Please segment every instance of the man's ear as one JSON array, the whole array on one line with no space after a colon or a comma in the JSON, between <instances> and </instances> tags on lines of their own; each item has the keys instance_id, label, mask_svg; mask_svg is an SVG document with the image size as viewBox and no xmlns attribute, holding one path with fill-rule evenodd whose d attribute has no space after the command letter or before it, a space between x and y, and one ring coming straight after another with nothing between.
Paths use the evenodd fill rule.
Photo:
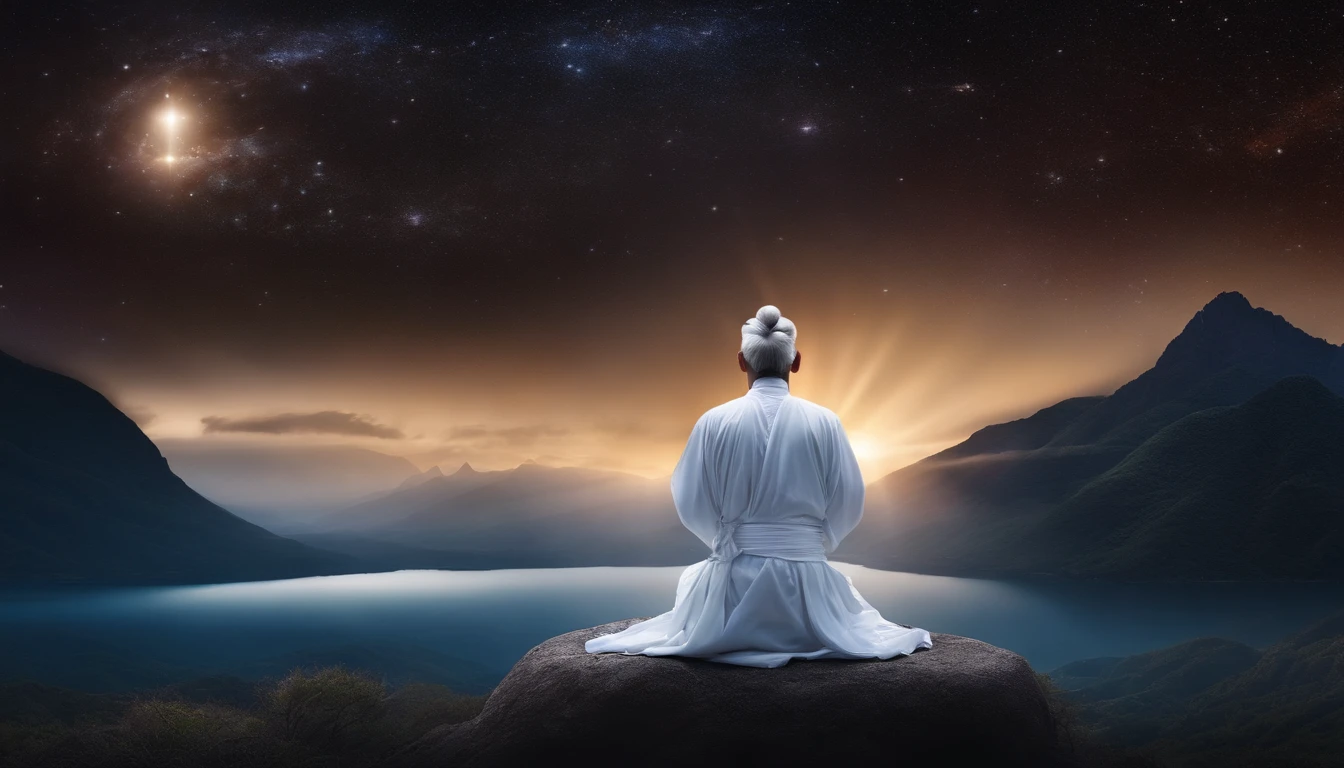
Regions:
<instances>
[{"instance_id":1,"label":"man's ear","mask_svg":"<svg viewBox=\"0 0 1344 768\"><path fill-rule=\"evenodd\" d=\"M798 372L801 364L801 352L795 352L795 357L790 368L790 372L796 373Z\"/></svg>"},{"instance_id":2,"label":"man's ear","mask_svg":"<svg viewBox=\"0 0 1344 768\"><path fill-rule=\"evenodd\" d=\"M749 372L748 366L744 356L740 350L737 355L740 370L743 372Z\"/></svg>"}]
</instances>

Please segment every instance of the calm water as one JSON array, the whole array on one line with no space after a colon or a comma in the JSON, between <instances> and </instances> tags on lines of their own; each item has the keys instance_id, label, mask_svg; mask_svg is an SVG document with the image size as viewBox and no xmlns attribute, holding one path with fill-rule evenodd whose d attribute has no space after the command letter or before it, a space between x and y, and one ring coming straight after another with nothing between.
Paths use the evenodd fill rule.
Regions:
<instances>
[{"instance_id":1,"label":"calm water","mask_svg":"<svg viewBox=\"0 0 1344 768\"><path fill-rule=\"evenodd\" d=\"M582 568L490 571L417 571L205 586L119 589L49 595L0 596L0 653L30 660L0 670L0 678L56 676L68 668L61 655L79 654L81 670L97 666L104 646L133 648L163 664L190 664L196 671L227 668L245 660L293 651L356 644L403 643L477 663L496 681L526 650L553 635L626 617L655 614L670 607L679 568ZM1344 590L1337 586L1308 584L1164 586L1020 583L905 574L835 563L886 618L935 631L971 636L1019 652L1041 671L1081 658L1135 653L1202 636L1228 637L1258 646L1269 644L1344 606ZM106 664L119 664L113 653Z\"/></svg>"}]
</instances>

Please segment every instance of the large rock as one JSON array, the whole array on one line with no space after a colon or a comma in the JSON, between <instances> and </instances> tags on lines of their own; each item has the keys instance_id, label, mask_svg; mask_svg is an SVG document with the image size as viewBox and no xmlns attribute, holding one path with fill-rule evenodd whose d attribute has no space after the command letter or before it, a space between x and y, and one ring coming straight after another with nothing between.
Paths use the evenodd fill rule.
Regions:
<instances>
[{"instance_id":1,"label":"large rock","mask_svg":"<svg viewBox=\"0 0 1344 768\"><path fill-rule=\"evenodd\" d=\"M892 764L931 760L930 765L1050 766L1059 764L1056 726L1033 671L1021 656L972 639L935 633L932 649L888 661L796 661L777 669L747 668L688 659L585 653L584 642L599 635L621 630L637 618L554 637L529 652L501 682L476 720L436 729L393 761L403 767L525 765L577 758L613 765L795 764L838 765L848 760L873 759Z\"/></svg>"}]
</instances>

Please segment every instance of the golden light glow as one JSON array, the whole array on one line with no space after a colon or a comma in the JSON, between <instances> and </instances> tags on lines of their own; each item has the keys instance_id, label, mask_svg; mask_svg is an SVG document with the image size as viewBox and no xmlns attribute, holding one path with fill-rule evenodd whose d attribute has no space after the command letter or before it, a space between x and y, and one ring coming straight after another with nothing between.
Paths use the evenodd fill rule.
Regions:
<instances>
[{"instance_id":1,"label":"golden light glow","mask_svg":"<svg viewBox=\"0 0 1344 768\"><path fill-rule=\"evenodd\" d=\"M174 127L179 120L180 116L175 109L170 108L161 115L161 119L170 129Z\"/></svg>"},{"instance_id":2,"label":"golden light glow","mask_svg":"<svg viewBox=\"0 0 1344 768\"><path fill-rule=\"evenodd\" d=\"M851 447L857 459L861 462L870 463L878 459L885 453L884 443L862 433L854 433L848 435Z\"/></svg>"},{"instance_id":3,"label":"golden light glow","mask_svg":"<svg viewBox=\"0 0 1344 768\"><path fill-rule=\"evenodd\" d=\"M164 162L170 164L174 163L177 159L172 155L168 155L164 157Z\"/></svg>"}]
</instances>

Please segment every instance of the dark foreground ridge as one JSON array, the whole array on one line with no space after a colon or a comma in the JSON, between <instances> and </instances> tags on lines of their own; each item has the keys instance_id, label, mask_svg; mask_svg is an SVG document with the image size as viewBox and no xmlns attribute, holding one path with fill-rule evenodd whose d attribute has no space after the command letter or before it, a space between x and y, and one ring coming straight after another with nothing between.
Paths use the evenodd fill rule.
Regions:
<instances>
[{"instance_id":1,"label":"dark foreground ridge","mask_svg":"<svg viewBox=\"0 0 1344 768\"><path fill-rule=\"evenodd\" d=\"M539 764L562 757L637 765L798 764L814 760L823 765L873 758L945 765L1050 766L1059 763L1056 726L1034 672L1021 656L970 638L934 634L934 648L890 661L796 661L777 669L753 669L687 659L585 653L586 640L625 628L637 618L556 636L530 651L497 687L479 716L465 723L438 727L391 761L402 768Z\"/></svg>"}]
</instances>

